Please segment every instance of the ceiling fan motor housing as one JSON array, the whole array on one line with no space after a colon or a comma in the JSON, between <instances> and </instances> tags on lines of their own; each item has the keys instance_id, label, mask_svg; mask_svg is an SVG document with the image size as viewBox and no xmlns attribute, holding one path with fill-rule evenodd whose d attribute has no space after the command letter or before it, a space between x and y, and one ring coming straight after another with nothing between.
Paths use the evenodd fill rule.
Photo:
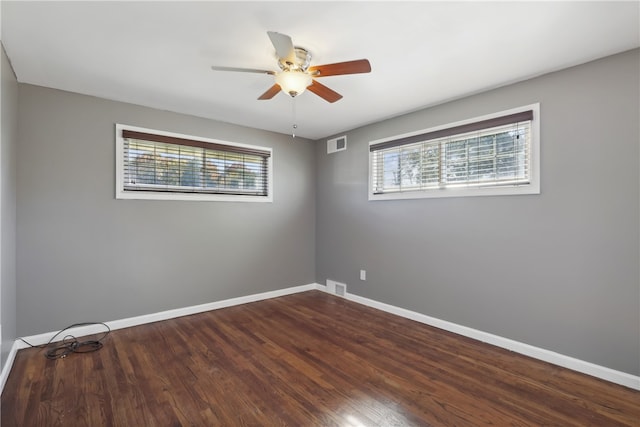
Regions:
<instances>
[{"instance_id":1,"label":"ceiling fan motor housing","mask_svg":"<svg viewBox=\"0 0 640 427\"><path fill-rule=\"evenodd\" d=\"M306 72L310 64L312 56L310 52L303 48L295 46L294 49L294 62L292 62L287 58L278 58L278 63L281 70L286 71L301 71Z\"/></svg>"}]
</instances>

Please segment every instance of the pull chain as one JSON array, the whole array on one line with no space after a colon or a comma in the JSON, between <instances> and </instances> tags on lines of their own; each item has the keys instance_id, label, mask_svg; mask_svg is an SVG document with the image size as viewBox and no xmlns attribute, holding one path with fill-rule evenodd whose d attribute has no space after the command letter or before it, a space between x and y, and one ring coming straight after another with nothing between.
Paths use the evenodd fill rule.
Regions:
<instances>
[{"instance_id":1,"label":"pull chain","mask_svg":"<svg viewBox=\"0 0 640 427\"><path fill-rule=\"evenodd\" d=\"M297 128L296 119L296 104L295 97L292 97L292 138L295 138L295 132Z\"/></svg>"}]
</instances>

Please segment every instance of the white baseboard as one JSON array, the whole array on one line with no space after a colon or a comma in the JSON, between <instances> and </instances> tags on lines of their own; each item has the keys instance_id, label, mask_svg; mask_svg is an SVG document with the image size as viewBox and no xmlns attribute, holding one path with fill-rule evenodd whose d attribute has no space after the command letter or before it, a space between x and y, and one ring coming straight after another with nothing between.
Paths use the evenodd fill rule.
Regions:
<instances>
[{"instance_id":1,"label":"white baseboard","mask_svg":"<svg viewBox=\"0 0 640 427\"><path fill-rule=\"evenodd\" d=\"M345 298L352 301L393 314L458 334L503 348L537 359L621 385L640 391L640 376L636 376L551 351L499 336L439 319L353 294L346 293ZM327 287L319 285L318 289L328 292Z\"/></svg>"},{"instance_id":2,"label":"white baseboard","mask_svg":"<svg viewBox=\"0 0 640 427\"><path fill-rule=\"evenodd\" d=\"M346 292L344 297L349 300L396 315L494 345L528 356L640 391L640 377L605 367L499 336L474 329L387 304ZM233 306L313 290L328 291L326 286L316 283L277 290L188 307L112 321L105 323L113 330L120 329ZM13 364L17 351L29 346L16 339L0 375L0 394L3 389ZM92 325L70 329L66 332L75 336L82 336L95 334L103 332L105 328L100 325ZM34 345L47 344L56 331L23 338ZM57 338L62 341L62 336Z\"/></svg>"},{"instance_id":3,"label":"white baseboard","mask_svg":"<svg viewBox=\"0 0 640 427\"><path fill-rule=\"evenodd\" d=\"M18 341L14 341L5 363L0 374L0 394L2 393L5 384L7 380L13 364L18 350Z\"/></svg>"}]
</instances>

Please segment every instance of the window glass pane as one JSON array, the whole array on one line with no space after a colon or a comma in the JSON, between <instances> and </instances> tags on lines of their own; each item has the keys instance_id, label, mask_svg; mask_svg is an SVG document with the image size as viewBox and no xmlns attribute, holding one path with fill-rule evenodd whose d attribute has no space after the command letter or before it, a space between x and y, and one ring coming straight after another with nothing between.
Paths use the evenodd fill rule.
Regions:
<instances>
[{"instance_id":1,"label":"window glass pane","mask_svg":"<svg viewBox=\"0 0 640 427\"><path fill-rule=\"evenodd\" d=\"M446 166L446 173L445 182L450 183L458 183L466 181L468 168L467 159L467 140L463 140L459 141L454 141L445 144L445 157L444 162Z\"/></svg>"},{"instance_id":2,"label":"window glass pane","mask_svg":"<svg viewBox=\"0 0 640 427\"><path fill-rule=\"evenodd\" d=\"M421 182L423 187L432 187L438 185L440 178L440 148L439 144L424 144L422 152L422 165Z\"/></svg>"},{"instance_id":3,"label":"window glass pane","mask_svg":"<svg viewBox=\"0 0 640 427\"><path fill-rule=\"evenodd\" d=\"M244 185L245 189L257 191L264 187L264 183L261 177L261 170L264 164L263 159L259 156L244 155L245 172Z\"/></svg>"},{"instance_id":4,"label":"window glass pane","mask_svg":"<svg viewBox=\"0 0 640 427\"><path fill-rule=\"evenodd\" d=\"M180 151L180 186L196 187L198 188L202 187L202 182L203 150L190 147L183 147Z\"/></svg>"},{"instance_id":5,"label":"window glass pane","mask_svg":"<svg viewBox=\"0 0 640 427\"><path fill-rule=\"evenodd\" d=\"M497 153L499 154L503 154L507 153L512 154L516 148L514 144L514 138L510 132L502 132L496 135L496 139Z\"/></svg>"},{"instance_id":6,"label":"window glass pane","mask_svg":"<svg viewBox=\"0 0 640 427\"><path fill-rule=\"evenodd\" d=\"M421 159L420 146L413 146L411 147L401 149L400 156L400 184L402 188L419 187L421 179Z\"/></svg>"},{"instance_id":7,"label":"window glass pane","mask_svg":"<svg viewBox=\"0 0 640 427\"><path fill-rule=\"evenodd\" d=\"M383 159L382 158L383 170L383 183L382 187L385 189L389 189L399 187L400 183L400 155L399 150L393 150L382 153Z\"/></svg>"},{"instance_id":8,"label":"window glass pane","mask_svg":"<svg viewBox=\"0 0 640 427\"><path fill-rule=\"evenodd\" d=\"M152 144L133 144L128 153L126 173L127 171L127 180L125 181L135 184L155 184L155 176L156 172L155 161L155 150Z\"/></svg>"}]
</instances>

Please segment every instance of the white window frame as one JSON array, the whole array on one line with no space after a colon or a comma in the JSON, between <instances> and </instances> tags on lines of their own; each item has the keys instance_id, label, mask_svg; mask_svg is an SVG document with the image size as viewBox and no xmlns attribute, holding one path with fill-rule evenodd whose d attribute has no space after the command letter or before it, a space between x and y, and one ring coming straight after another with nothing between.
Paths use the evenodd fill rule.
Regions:
<instances>
[{"instance_id":1,"label":"white window frame","mask_svg":"<svg viewBox=\"0 0 640 427\"><path fill-rule=\"evenodd\" d=\"M499 117L531 110L534 114L530 127L531 136L530 145L530 177L529 184L484 186L468 186L464 185L447 187L383 193L378 194L374 193L374 186L373 165L374 153L369 151L369 170L368 201L452 197L490 196L534 194L540 194L540 103L528 105L473 118L417 131L376 140L369 142L369 146L385 142L427 133Z\"/></svg>"},{"instance_id":2,"label":"white window frame","mask_svg":"<svg viewBox=\"0 0 640 427\"><path fill-rule=\"evenodd\" d=\"M123 124L116 124L115 128L116 134L115 138L116 154L116 188L115 199L162 200L201 201L246 202L273 202L273 152L272 148L226 141L151 129ZM270 155L267 161L267 195L239 195L233 194L189 193L153 191L133 191L124 189L124 181L125 177L124 168L124 139L121 132L127 130L192 140L233 147L239 147L264 151L268 151Z\"/></svg>"}]
</instances>

